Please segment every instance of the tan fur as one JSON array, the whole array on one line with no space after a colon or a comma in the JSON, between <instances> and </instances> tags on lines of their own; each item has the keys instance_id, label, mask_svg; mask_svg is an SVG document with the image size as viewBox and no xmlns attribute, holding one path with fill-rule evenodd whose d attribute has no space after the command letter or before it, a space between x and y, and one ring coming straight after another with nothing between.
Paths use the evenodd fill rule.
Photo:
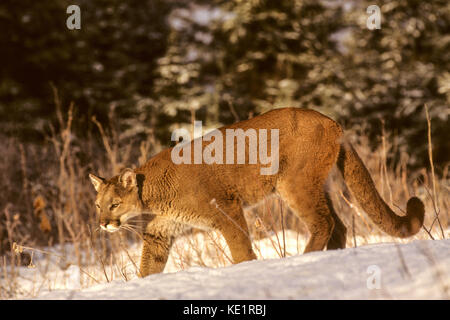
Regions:
<instances>
[{"instance_id":1,"label":"tan fur","mask_svg":"<svg viewBox=\"0 0 450 320\"><path fill-rule=\"evenodd\" d=\"M151 212L155 216L146 228L140 268L141 276L163 271L173 239L182 234L190 227L218 230L222 233L230 249L234 263L255 259L243 211L244 206L256 203L276 192L305 223L310 231L310 238L304 251L344 248L346 240L346 228L333 209L329 196L324 190L324 185L331 168L337 163L346 182L358 201L374 222L384 231L394 236L405 237L415 234L423 225L424 207L420 200L414 197L408 201L406 217L397 216L380 197L367 170L349 143L343 141L343 131L335 121L315 111L293 108L273 110L257 117L218 129L223 133L227 129L279 129L279 171L273 175L260 175L260 168L268 165L248 164L249 153L246 147L246 164L174 164L171 159L171 148L163 151L135 170L127 169L120 175L106 180L90 174L91 179L98 192L96 201L101 223L105 229L112 223L111 231L115 231L133 213ZM112 203L119 204L116 208L111 208ZM203 148L212 142L203 142Z\"/></svg>"}]
</instances>

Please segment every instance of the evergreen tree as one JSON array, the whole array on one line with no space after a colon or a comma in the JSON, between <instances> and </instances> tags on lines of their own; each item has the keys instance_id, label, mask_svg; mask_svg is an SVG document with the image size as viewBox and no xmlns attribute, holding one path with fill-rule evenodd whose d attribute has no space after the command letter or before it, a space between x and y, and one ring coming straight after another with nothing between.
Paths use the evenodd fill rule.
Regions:
<instances>
[{"instance_id":1,"label":"evergreen tree","mask_svg":"<svg viewBox=\"0 0 450 320\"><path fill-rule=\"evenodd\" d=\"M412 160L421 165L428 164L427 156L427 129L424 106L428 105L432 119L434 150L434 161L443 165L449 161L450 148L448 115L450 99L450 2L444 1L393 0L377 2L381 10L381 29L369 30L366 25L367 17L366 9L373 1L360 1L348 12L346 23L352 32L346 42L347 51L342 60L342 70L337 81L342 92L342 116L350 126L364 124L372 135L372 141L377 142L373 137L381 135L381 121L383 119L387 132L393 132L399 137L401 146L407 151L415 156Z\"/></svg>"},{"instance_id":2,"label":"evergreen tree","mask_svg":"<svg viewBox=\"0 0 450 320\"><path fill-rule=\"evenodd\" d=\"M335 40L332 36L340 27L341 9L332 10L316 1L296 1L292 0L272 1L253 0L249 1L237 1L217 1L211 6L191 6L190 12L180 12L176 15L177 27L172 30L166 56L160 60L159 70L160 78L156 86L157 95L164 110L179 121L189 122L194 111L196 118L213 125L228 123L248 118L255 114L277 107L294 106L317 107L326 112L333 112L333 108L327 99L335 99L333 91L336 86L334 82L333 65L337 64L338 54ZM209 19L201 19L205 15Z\"/></svg>"},{"instance_id":3,"label":"evergreen tree","mask_svg":"<svg viewBox=\"0 0 450 320\"><path fill-rule=\"evenodd\" d=\"M150 96L155 75L156 60L165 53L168 28L167 17L173 7L177 5L177 1L155 0L133 0L129 1L111 0L80 0L75 3L71 1L35 0L1 0L0 5L0 58L3 66L0 72L0 117L2 131L26 139L32 139L41 133L43 125L49 119L54 119L55 113L51 83L57 88L65 106L71 101L75 102L77 112L75 116L82 119L83 127L78 133L86 133L86 125L92 125L90 117L95 114L104 124L110 108L114 107L119 117L126 119L137 117L136 98ZM67 6L77 3L81 10L81 30L69 30L66 26L66 21L69 16L66 12Z\"/></svg>"}]
</instances>

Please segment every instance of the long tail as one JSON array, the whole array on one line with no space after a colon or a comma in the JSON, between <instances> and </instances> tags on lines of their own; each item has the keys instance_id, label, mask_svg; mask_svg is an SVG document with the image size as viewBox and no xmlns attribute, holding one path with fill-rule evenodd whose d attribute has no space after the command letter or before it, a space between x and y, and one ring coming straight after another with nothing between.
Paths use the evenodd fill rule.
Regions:
<instances>
[{"instance_id":1,"label":"long tail","mask_svg":"<svg viewBox=\"0 0 450 320\"><path fill-rule=\"evenodd\" d=\"M416 197L410 198L407 203L407 212L406 216L399 216L395 214L380 196L368 171L353 147L348 143L342 143L341 149L337 163L338 167L342 174L346 183L361 206L375 224L383 231L390 235L403 238L411 236L417 233L423 225L424 217L424 204Z\"/></svg>"}]
</instances>

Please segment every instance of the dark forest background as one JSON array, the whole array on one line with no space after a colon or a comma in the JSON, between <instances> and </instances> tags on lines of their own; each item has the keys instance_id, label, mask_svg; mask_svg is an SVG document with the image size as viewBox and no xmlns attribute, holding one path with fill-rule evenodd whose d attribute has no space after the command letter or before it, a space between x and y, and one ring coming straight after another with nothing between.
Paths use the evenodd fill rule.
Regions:
<instances>
[{"instance_id":1,"label":"dark forest background","mask_svg":"<svg viewBox=\"0 0 450 320\"><path fill-rule=\"evenodd\" d=\"M385 159L392 170L399 163L407 163L410 170L429 168L425 103L430 113L434 163L437 176L447 181L450 145L449 132L450 78L450 2L446 0L335 1L327 0L235 0L231 1L135 0L0 0L0 7L0 182L0 253L10 249L15 237L25 243L63 243L86 231L83 221L95 222L92 208L94 193L86 176L91 171L108 176L118 172L122 167L138 165L163 148L171 145L170 134L175 127L189 126L194 118L210 128L245 119L274 108L290 106L315 109L335 119L358 137L368 137L370 150L375 150L385 137L391 144ZM81 30L70 30L66 27L67 7L75 3L81 7ZM374 4L381 8L381 29L369 30L366 25L368 6Z\"/></svg>"},{"instance_id":2,"label":"dark forest background","mask_svg":"<svg viewBox=\"0 0 450 320\"><path fill-rule=\"evenodd\" d=\"M40 143L48 132L48 120L57 125L52 86L56 87L66 109L72 100L76 106L74 116L79 120L76 135L83 137L97 130L90 119L94 114L101 123L107 123L108 114L113 108L123 130L132 130L145 136L150 128L163 145L170 145L169 130L173 124L190 123L193 111L196 118L211 126L231 123L276 107L291 106L314 108L335 118L347 127L358 126L367 131L373 139L381 135L382 119L386 130L401 138L400 145L413 155L413 164L422 165L427 161L425 138L424 103L431 111L436 165L442 165L449 161L448 117L450 89L450 9L448 1L378 1L382 11L381 30L368 30L366 8L374 1L182 1L100 0L94 1L2 0L0 4L0 130L4 135L16 137L23 141ZM81 7L82 30L68 30L66 26L66 9L72 3Z\"/></svg>"}]
</instances>

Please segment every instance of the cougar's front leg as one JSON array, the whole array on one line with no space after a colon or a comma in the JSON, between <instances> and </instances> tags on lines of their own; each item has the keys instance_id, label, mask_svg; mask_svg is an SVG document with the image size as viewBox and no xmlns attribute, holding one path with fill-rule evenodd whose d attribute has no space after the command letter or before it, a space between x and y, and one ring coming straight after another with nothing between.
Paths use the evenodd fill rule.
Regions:
<instances>
[{"instance_id":1,"label":"cougar's front leg","mask_svg":"<svg viewBox=\"0 0 450 320\"><path fill-rule=\"evenodd\" d=\"M139 277L145 277L151 274L158 273L163 271L168 259L170 248L172 244L172 237L161 232L153 232L151 233L144 233L144 240L141 258L140 269Z\"/></svg>"},{"instance_id":2,"label":"cougar's front leg","mask_svg":"<svg viewBox=\"0 0 450 320\"><path fill-rule=\"evenodd\" d=\"M158 273L163 271L168 259L170 250L171 247L176 238L188 232L192 228L185 224L177 222L175 220L162 216L154 216L152 220L147 225L144 233L144 237L140 268L140 276L144 277L151 274Z\"/></svg>"}]
</instances>

